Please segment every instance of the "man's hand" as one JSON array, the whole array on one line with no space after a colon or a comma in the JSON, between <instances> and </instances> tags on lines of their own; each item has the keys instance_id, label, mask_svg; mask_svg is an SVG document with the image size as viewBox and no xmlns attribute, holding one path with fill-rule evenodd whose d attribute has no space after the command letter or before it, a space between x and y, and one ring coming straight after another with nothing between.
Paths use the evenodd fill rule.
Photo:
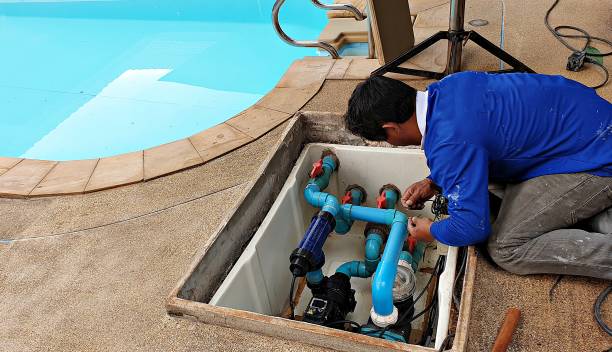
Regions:
<instances>
[{"instance_id":1,"label":"man's hand","mask_svg":"<svg viewBox=\"0 0 612 352\"><path fill-rule=\"evenodd\" d=\"M401 199L403 205L410 209L424 209L424 202L434 196L436 192L436 189L433 183L434 182L427 178L423 180L415 183L406 189Z\"/></svg>"},{"instance_id":2,"label":"man's hand","mask_svg":"<svg viewBox=\"0 0 612 352\"><path fill-rule=\"evenodd\" d=\"M409 221L409 225L408 227L410 235L411 236L418 241L431 242L434 240L430 232L430 227L433 221L426 218L416 217L411 217Z\"/></svg>"}]
</instances>

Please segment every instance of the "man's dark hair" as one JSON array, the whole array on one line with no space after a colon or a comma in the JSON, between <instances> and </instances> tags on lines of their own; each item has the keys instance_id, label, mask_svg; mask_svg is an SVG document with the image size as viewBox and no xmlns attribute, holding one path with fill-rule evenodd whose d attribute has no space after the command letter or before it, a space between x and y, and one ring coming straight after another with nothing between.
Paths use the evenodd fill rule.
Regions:
<instances>
[{"instance_id":1,"label":"man's dark hair","mask_svg":"<svg viewBox=\"0 0 612 352\"><path fill-rule=\"evenodd\" d=\"M409 119L415 111L416 97L416 90L400 81L382 76L373 76L358 85L353 92L349 100L347 112L345 116L345 123L348 130L357 135L369 140L378 141L384 141L387 137L382 125L387 122L403 123Z\"/></svg>"}]
</instances>

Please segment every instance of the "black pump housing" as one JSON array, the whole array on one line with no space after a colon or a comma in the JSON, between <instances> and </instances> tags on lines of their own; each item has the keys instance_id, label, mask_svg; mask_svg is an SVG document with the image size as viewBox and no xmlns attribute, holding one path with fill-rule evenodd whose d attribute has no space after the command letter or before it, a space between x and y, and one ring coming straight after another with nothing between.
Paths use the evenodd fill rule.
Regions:
<instances>
[{"instance_id":1,"label":"black pump housing","mask_svg":"<svg viewBox=\"0 0 612 352\"><path fill-rule=\"evenodd\" d=\"M345 319L348 313L353 311L356 305L355 296L355 291L351 288L350 279L347 275L340 273L336 273L330 277L325 277L320 285L313 287L313 296L308 305L304 313L303 321L319 325L327 325Z\"/></svg>"}]
</instances>

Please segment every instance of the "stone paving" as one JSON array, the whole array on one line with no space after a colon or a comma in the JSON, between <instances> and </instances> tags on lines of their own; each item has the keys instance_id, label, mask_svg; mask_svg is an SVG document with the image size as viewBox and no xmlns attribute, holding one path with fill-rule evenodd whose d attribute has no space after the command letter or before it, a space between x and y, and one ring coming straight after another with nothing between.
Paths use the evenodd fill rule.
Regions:
<instances>
[{"instance_id":1,"label":"stone paving","mask_svg":"<svg viewBox=\"0 0 612 352\"><path fill-rule=\"evenodd\" d=\"M198 349L208 351L321 351L315 347L240 331L167 317L164 306L166 297L189 266L194 256L223 219L278 139L286 119L299 109L343 112L352 88L378 66L377 60L304 58L292 66L288 73L274 90L253 107L237 117L185 140L139 152L95 161L71 162L30 161L0 158L0 204L0 314L0 351L98 351L102 350L135 351L189 351ZM604 283L593 280L566 277L550 302L547 293L555 278L543 275L519 278L483 264L478 269L470 341L470 351L488 350L507 306L512 305L523 307L525 314L511 351L600 351L612 345L612 341L603 335L591 318L592 302ZM600 78L598 72L590 67L580 74L564 71L567 50L546 31L542 19L551 1L506 0L506 49L538 72L563 75L590 84ZM563 0L551 20L555 24L571 24L586 28L592 35L610 37L612 2ZM415 36L422 38L436 28L445 26L443 12L449 1L412 0L410 4L416 20ZM465 19L482 18L490 22L489 26L478 28L479 32L494 42L499 43L500 6L495 1L469 0ZM499 63L469 44L464 48L466 69L491 70ZM442 47L413 62L416 66L439 65L446 52ZM612 88L611 84L597 92L608 100L612 99ZM612 301L608 299L604 311L609 322L612 317ZM428 81L410 80L410 84L423 90ZM92 192L68 196L40 196Z\"/></svg>"}]
</instances>

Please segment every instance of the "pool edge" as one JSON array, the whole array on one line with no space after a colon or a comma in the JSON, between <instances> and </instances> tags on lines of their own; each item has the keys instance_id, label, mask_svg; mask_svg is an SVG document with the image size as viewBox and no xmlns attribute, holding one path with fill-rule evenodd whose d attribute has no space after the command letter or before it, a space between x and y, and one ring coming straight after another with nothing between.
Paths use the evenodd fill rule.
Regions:
<instances>
[{"instance_id":1,"label":"pool edge","mask_svg":"<svg viewBox=\"0 0 612 352\"><path fill-rule=\"evenodd\" d=\"M381 66L378 60L361 57L350 57L335 59L328 57L307 56L294 61L275 86L255 104L225 121L188 137L143 150L96 159L56 161L0 157L0 198L31 198L85 194L114 188L151 180L205 164L256 140L283 123L293 116L319 92L326 80L363 80L369 77L371 72ZM388 77L409 81L423 78L388 73Z\"/></svg>"},{"instance_id":2,"label":"pool edge","mask_svg":"<svg viewBox=\"0 0 612 352\"><path fill-rule=\"evenodd\" d=\"M253 105L228 120L188 137L143 150L98 159L57 161L4 157L0 157L0 198L26 198L82 194L104 190L150 180L204 164L258 139L290 118L318 93L333 66L336 61L326 57L305 57L293 62L274 88Z\"/></svg>"}]
</instances>

